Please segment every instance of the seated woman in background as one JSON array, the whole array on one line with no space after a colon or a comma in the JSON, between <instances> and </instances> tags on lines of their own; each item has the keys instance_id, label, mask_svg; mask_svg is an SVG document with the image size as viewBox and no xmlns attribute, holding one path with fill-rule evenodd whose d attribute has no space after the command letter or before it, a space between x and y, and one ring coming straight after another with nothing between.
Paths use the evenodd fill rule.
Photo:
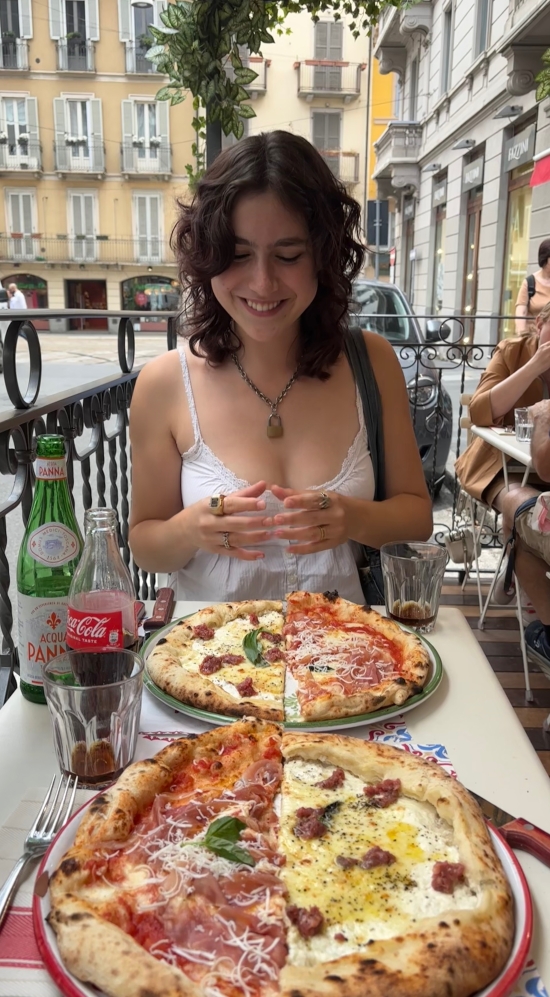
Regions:
<instances>
[{"instance_id":1,"label":"seated woman in background","mask_svg":"<svg viewBox=\"0 0 550 997\"><path fill-rule=\"evenodd\" d=\"M517 299L515 311L516 319L516 334L521 334L527 331L534 331L535 320L544 306L550 302L550 239L546 239L541 242L538 251L538 259L539 269L533 274L523 280Z\"/></svg>"},{"instance_id":2,"label":"seated woman in background","mask_svg":"<svg viewBox=\"0 0 550 997\"><path fill-rule=\"evenodd\" d=\"M472 423L478 426L515 426L514 409L532 405L550 395L550 304L545 304L537 318L535 331L501 341L482 376L471 400L469 410ZM456 474L464 490L501 513L506 492L501 452L477 437L457 460L455 466ZM520 489L523 473L509 473L509 492ZM535 484L544 485L535 477Z\"/></svg>"},{"instance_id":3,"label":"seated woman in background","mask_svg":"<svg viewBox=\"0 0 550 997\"><path fill-rule=\"evenodd\" d=\"M405 382L393 349L380 335L364 334L380 396L385 458L385 499L374 502L374 479L361 402L344 350L352 279L360 272L364 255L360 239L360 208L307 139L275 130L242 140L221 154L204 174L190 203L180 204L180 216L172 236L186 302L186 329L180 347L151 361L139 375L132 401L130 423L133 467L130 542L136 563L147 571L171 573L178 598L209 600L282 598L289 589L336 590L356 603L364 600L350 541L378 548L386 541L429 538L432 524L431 505L414 436Z\"/></svg>"}]
</instances>

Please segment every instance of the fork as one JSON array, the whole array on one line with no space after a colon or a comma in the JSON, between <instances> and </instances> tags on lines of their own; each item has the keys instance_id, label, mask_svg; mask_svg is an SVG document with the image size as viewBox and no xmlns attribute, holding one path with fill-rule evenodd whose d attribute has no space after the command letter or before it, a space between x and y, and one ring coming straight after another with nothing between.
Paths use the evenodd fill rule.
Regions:
<instances>
[{"instance_id":1,"label":"fork","mask_svg":"<svg viewBox=\"0 0 550 997\"><path fill-rule=\"evenodd\" d=\"M54 775L40 810L35 821L25 839L23 855L19 859L0 890L0 930L2 926L22 872L30 862L44 854L67 818L71 815L78 783L78 777L69 775L61 776L57 789L54 794L56 779Z\"/></svg>"}]
</instances>

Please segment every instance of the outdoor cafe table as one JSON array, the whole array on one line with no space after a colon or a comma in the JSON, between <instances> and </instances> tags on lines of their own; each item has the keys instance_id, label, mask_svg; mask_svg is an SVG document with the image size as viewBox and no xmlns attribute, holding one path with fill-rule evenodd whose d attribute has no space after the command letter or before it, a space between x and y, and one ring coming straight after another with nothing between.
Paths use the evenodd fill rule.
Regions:
<instances>
[{"instance_id":1,"label":"outdoor cafe table","mask_svg":"<svg viewBox=\"0 0 550 997\"><path fill-rule=\"evenodd\" d=\"M525 467L525 471L522 484L526 482L531 469L531 441L518 441L514 433L504 432L501 427L485 427L471 426L471 433L488 443L501 453L503 471L506 488L508 488L508 457Z\"/></svg>"},{"instance_id":2,"label":"outdoor cafe table","mask_svg":"<svg viewBox=\"0 0 550 997\"><path fill-rule=\"evenodd\" d=\"M404 715L404 721L416 744L444 744L459 778L466 786L515 816L521 816L550 833L550 781L466 620L457 608L442 607L434 631L428 636L442 658L444 673L442 683L429 700ZM46 787L56 767L48 709L28 702L17 691L0 711L0 825L13 812L26 791L33 787ZM531 954L547 987L550 983L550 869L526 853L516 852L530 885L534 908L534 936ZM205 603L179 602L173 619L203 607ZM207 725L179 714L178 718L189 731L206 730ZM153 703L149 693L144 691L142 722ZM358 727L348 731L353 737L365 737L369 727ZM173 728L174 712L164 706L168 731Z\"/></svg>"}]
</instances>

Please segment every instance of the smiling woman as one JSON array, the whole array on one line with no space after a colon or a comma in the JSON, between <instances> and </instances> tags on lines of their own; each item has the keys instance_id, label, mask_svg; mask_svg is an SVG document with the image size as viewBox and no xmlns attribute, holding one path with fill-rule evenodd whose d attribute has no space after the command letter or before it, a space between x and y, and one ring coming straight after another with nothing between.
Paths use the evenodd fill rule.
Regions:
<instances>
[{"instance_id":1,"label":"smiling woman","mask_svg":"<svg viewBox=\"0 0 550 997\"><path fill-rule=\"evenodd\" d=\"M288 590L337 588L344 597L361 603L363 596L354 553L359 544L376 548L393 539L424 539L431 533L431 508L413 432L403 376L392 347L374 334L364 333L373 393L371 409L383 427L383 458L373 467L360 396L345 352L351 282L361 269L360 209L309 142L292 134L278 131L246 138L221 154L204 175L190 204L182 204L173 239L186 300L181 348L151 362L139 376L132 404L133 499L130 540L136 562L149 571L171 572L179 598L218 600L283 597Z\"/></svg>"}]
</instances>

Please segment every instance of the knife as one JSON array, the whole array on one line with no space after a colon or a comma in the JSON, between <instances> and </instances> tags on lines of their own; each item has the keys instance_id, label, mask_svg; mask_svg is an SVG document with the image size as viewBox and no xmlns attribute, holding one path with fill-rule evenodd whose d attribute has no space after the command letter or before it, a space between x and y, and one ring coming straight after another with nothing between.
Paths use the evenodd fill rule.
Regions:
<instances>
[{"instance_id":1,"label":"knife","mask_svg":"<svg viewBox=\"0 0 550 997\"><path fill-rule=\"evenodd\" d=\"M526 851L550 867L550 834L535 826L531 823L521 818L516 818L469 789L470 794L478 803L484 815L500 832L511 847Z\"/></svg>"},{"instance_id":2,"label":"knife","mask_svg":"<svg viewBox=\"0 0 550 997\"><path fill-rule=\"evenodd\" d=\"M154 606L152 615L143 621L143 626L146 634L159 629L169 623L172 617L175 606L175 595L173 589L166 587L158 590L157 597Z\"/></svg>"}]
</instances>

